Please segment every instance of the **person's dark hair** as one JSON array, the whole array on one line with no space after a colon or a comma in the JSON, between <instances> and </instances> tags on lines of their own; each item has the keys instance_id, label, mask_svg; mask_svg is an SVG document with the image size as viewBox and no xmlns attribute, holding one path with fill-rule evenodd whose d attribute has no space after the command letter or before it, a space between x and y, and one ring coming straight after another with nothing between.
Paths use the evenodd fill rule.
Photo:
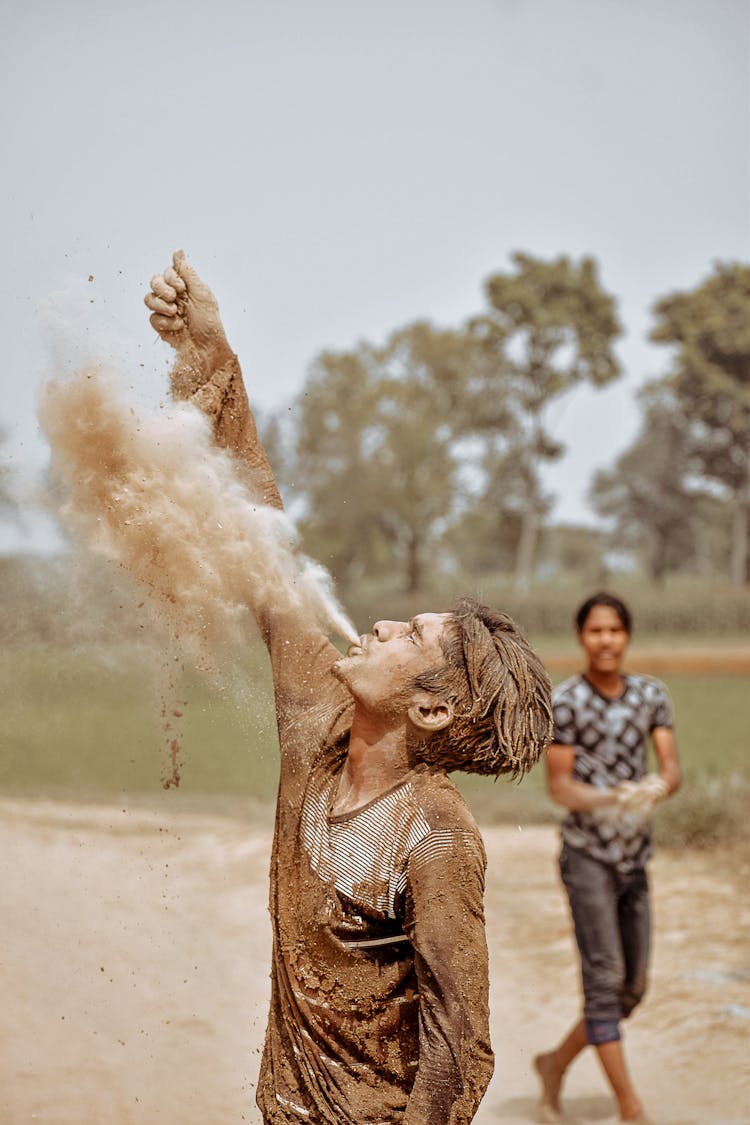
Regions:
<instances>
[{"instance_id":1,"label":"person's dark hair","mask_svg":"<svg viewBox=\"0 0 750 1125\"><path fill-rule=\"evenodd\" d=\"M590 613L596 606L604 606L614 609L629 636L632 631L632 616L629 609L621 599L604 591L600 591L587 599L580 607L575 616L577 631L581 632Z\"/></svg>"},{"instance_id":2,"label":"person's dark hair","mask_svg":"<svg viewBox=\"0 0 750 1125\"><path fill-rule=\"evenodd\" d=\"M454 716L449 726L431 737L420 749L420 760L434 763L450 771L457 770L487 775L511 774L520 777L535 764L552 738L551 686L546 670L521 631L507 614L493 610L472 599L462 599L453 609L442 639L446 665L417 677L414 687L443 696L453 706Z\"/></svg>"}]
</instances>

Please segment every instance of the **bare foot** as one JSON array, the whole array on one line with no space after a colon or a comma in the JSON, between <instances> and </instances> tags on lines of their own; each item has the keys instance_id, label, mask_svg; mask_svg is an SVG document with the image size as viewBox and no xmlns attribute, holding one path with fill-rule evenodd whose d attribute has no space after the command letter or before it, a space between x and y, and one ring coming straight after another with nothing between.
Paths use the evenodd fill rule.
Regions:
<instances>
[{"instance_id":1,"label":"bare foot","mask_svg":"<svg viewBox=\"0 0 750 1125\"><path fill-rule=\"evenodd\" d=\"M563 1073L555 1061L555 1052L537 1055L533 1060L533 1066L542 1084L542 1091L536 1115L537 1122L562 1122L559 1098Z\"/></svg>"},{"instance_id":2,"label":"bare foot","mask_svg":"<svg viewBox=\"0 0 750 1125\"><path fill-rule=\"evenodd\" d=\"M620 1114L619 1121L631 1125L654 1125L645 1112L641 1103L637 1098L632 1098L620 1104L619 1109Z\"/></svg>"}]
</instances>

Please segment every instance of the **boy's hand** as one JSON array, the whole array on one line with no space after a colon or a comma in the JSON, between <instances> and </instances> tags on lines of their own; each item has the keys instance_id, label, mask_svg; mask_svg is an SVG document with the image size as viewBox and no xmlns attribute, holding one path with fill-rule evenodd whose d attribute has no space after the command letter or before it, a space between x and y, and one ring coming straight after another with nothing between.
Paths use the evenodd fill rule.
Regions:
<instances>
[{"instance_id":1,"label":"boy's hand","mask_svg":"<svg viewBox=\"0 0 750 1125\"><path fill-rule=\"evenodd\" d=\"M161 337L179 352L191 345L206 357L215 358L230 352L219 314L218 304L212 292L186 260L183 251L175 251L172 265L151 279L151 290L143 300L152 313L149 321Z\"/></svg>"},{"instance_id":2,"label":"boy's hand","mask_svg":"<svg viewBox=\"0 0 750 1125\"><path fill-rule=\"evenodd\" d=\"M617 804L621 810L643 814L649 813L657 803L665 799L668 795L668 784L657 774L648 774L637 782L623 781L615 789Z\"/></svg>"}]
</instances>

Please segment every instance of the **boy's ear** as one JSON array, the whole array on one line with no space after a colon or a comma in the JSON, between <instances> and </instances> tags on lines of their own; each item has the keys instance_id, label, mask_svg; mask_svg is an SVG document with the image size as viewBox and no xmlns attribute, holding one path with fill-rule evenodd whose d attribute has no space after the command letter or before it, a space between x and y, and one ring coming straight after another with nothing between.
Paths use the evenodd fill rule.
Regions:
<instances>
[{"instance_id":1,"label":"boy's ear","mask_svg":"<svg viewBox=\"0 0 750 1125\"><path fill-rule=\"evenodd\" d=\"M445 728L452 722L454 713L452 704L440 697L426 692L419 692L414 695L407 711L408 716L413 725L426 734L435 733Z\"/></svg>"}]
</instances>

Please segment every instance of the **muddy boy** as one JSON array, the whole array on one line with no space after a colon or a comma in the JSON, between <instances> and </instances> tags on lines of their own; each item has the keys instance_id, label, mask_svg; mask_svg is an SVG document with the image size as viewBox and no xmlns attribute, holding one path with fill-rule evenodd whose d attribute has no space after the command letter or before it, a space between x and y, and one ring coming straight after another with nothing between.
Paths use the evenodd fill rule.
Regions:
<instances>
[{"instance_id":1,"label":"muddy boy","mask_svg":"<svg viewBox=\"0 0 750 1125\"><path fill-rule=\"evenodd\" d=\"M343 655L303 616L266 605L256 612L272 665L281 758L280 779L270 877L270 908L273 936L271 1005L256 1098L266 1123L346 1125L462 1125L471 1121L493 1072L488 1026L488 964L483 911L485 853L477 826L447 772L458 769L491 775L524 773L538 758L551 736L550 684L541 663L508 616L466 599L449 612L421 613L408 622L380 621ZM190 400L211 418L217 443L235 454L263 503L281 507L280 495L250 411L239 364L226 339L214 296L179 252L168 269L153 279L146 299L154 328L177 352L170 382L174 398Z\"/></svg>"}]
</instances>

